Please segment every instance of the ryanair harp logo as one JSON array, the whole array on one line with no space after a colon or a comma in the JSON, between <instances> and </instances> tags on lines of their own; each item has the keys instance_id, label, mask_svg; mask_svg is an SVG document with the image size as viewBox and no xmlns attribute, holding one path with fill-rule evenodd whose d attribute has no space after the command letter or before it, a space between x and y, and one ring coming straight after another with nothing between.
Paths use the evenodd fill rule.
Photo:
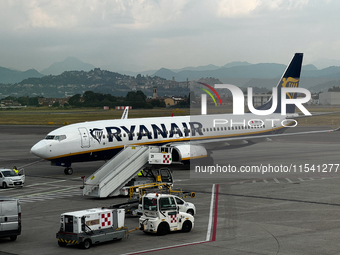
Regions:
<instances>
[{"instance_id":1,"label":"ryanair harp logo","mask_svg":"<svg viewBox=\"0 0 340 255\"><path fill-rule=\"evenodd\" d=\"M95 129L90 129L90 133L92 137L98 141L99 144L101 142L101 140L103 133L103 129L93 128Z\"/></svg>"},{"instance_id":2,"label":"ryanair harp logo","mask_svg":"<svg viewBox=\"0 0 340 255\"><path fill-rule=\"evenodd\" d=\"M289 78L283 78L282 81L282 87L289 87L296 88L298 87L298 83L299 79L295 79L291 77L287 77ZM294 98L295 93L286 93L287 95L290 99Z\"/></svg>"}]
</instances>

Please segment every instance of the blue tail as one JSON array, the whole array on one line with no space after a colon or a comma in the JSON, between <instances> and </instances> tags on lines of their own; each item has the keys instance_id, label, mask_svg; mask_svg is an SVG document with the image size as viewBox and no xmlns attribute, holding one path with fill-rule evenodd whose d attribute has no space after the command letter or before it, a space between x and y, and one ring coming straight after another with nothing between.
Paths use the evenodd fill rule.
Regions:
<instances>
[{"instance_id":1,"label":"blue tail","mask_svg":"<svg viewBox=\"0 0 340 255\"><path fill-rule=\"evenodd\" d=\"M278 90L278 94L277 107L274 113L281 113L281 88L284 87L298 87L299 83L302 63L303 55L303 53L296 53L293 58L279 82L277 86ZM272 96L265 104L255 109L262 110L267 110L271 108L272 104ZM287 104L286 109L286 113L294 113L295 111L295 104ZM294 99L297 97L297 93L287 93L287 98Z\"/></svg>"}]
</instances>

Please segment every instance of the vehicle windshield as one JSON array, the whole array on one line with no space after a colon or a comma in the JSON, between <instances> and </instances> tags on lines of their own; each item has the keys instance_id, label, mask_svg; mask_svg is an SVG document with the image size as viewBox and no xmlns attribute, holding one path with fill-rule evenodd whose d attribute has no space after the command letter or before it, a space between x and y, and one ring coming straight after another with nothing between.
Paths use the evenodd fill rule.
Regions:
<instances>
[{"instance_id":1,"label":"vehicle windshield","mask_svg":"<svg viewBox=\"0 0 340 255\"><path fill-rule=\"evenodd\" d=\"M152 211L157 211L157 199L155 198L144 197L144 208L142 209Z\"/></svg>"},{"instance_id":2,"label":"vehicle windshield","mask_svg":"<svg viewBox=\"0 0 340 255\"><path fill-rule=\"evenodd\" d=\"M5 170L7 171L2 171L2 173L5 177L9 177L18 176L18 175L15 171L11 170Z\"/></svg>"}]
</instances>

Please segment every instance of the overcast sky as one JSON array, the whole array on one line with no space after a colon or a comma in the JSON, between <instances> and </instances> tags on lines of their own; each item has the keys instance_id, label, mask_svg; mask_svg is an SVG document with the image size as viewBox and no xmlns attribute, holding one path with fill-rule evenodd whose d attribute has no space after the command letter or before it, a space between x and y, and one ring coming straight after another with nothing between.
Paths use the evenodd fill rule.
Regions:
<instances>
[{"instance_id":1,"label":"overcast sky","mask_svg":"<svg viewBox=\"0 0 340 255\"><path fill-rule=\"evenodd\" d=\"M196 66L212 64L220 66L233 61L247 61L251 63L271 62L287 64L295 52L304 52L304 64L310 63L320 58L339 59L340 39L340 1L334 0L128 0L0 0L0 33L1 51L0 66L22 70L33 68L40 71L53 63L62 61L66 58L72 56L98 67L111 64L116 66L118 70L139 71L162 68L181 68L187 66Z\"/></svg>"}]
</instances>

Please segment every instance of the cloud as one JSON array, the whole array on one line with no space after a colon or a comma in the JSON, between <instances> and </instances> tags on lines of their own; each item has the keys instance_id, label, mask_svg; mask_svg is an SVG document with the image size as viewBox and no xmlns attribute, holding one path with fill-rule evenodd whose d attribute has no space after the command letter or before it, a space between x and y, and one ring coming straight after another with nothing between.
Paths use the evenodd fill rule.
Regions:
<instances>
[{"instance_id":1,"label":"cloud","mask_svg":"<svg viewBox=\"0 0 340 255\"><path fill-rule=\"evenodd\" d=\"M217 7L217 17L227 17L229 18L246 16L252 14L256 10L281 10L285 9L288 10L305 7L309 2L309 0L218 0Z\"/></svg>"},{"instance_id":2,"label":"cloud","mask_svg":"<svg viewBox=\"0 0 340 255\"><path fill-rule=\"evenodd\" d=\"M0 1L0 15L7 18L2 18L3 21L10 20L10 22L2 23L1 27L5 27L13 29L28 28L47 28L70 29L77 27L95 27L99 26L106 27L122 27L126 29L143 29L152 26L159 26L164 23L175 21L182 14L182 10L189 0L88 0L56 0L52 1L40 0L23 0L19 1Z\"/></svg>"},{"instance_id":3,"label":"cloud","mask_svg":"<svg viewBox=\"0 0 340 255\"><path fill-rule=\"evenodd\" d=\"M0 4L0 31L2 35L2 44L0 66L10 66L24 69L34 67L42 69L56 61L61 61L67 57L74 56L84 61L99 66L114 62L118 65L128 66L132 64L145 65L145 69L156 69L162 66L175 68L187 65L203 65L210 64L221 65L233 61L242 60L253 62L285 62L294 51L315 51L315 58L321 53L333 55L340 40L336 30L340 20L338 13L340 2L333 0L313 1L305 0L134 0L1 0Z\"/></svg>"},{"instance_id":4,"label":"cloud","mask_svg":"<svg viewBox=\"0 0 340 255\"><path fill-rule=\"evenodd\" d=\"M220 0L217 6L217 15L220 17L235 17L249 14L250 13L259 6L260 2L260 0Z\"/></svg>"}]
</instances>

